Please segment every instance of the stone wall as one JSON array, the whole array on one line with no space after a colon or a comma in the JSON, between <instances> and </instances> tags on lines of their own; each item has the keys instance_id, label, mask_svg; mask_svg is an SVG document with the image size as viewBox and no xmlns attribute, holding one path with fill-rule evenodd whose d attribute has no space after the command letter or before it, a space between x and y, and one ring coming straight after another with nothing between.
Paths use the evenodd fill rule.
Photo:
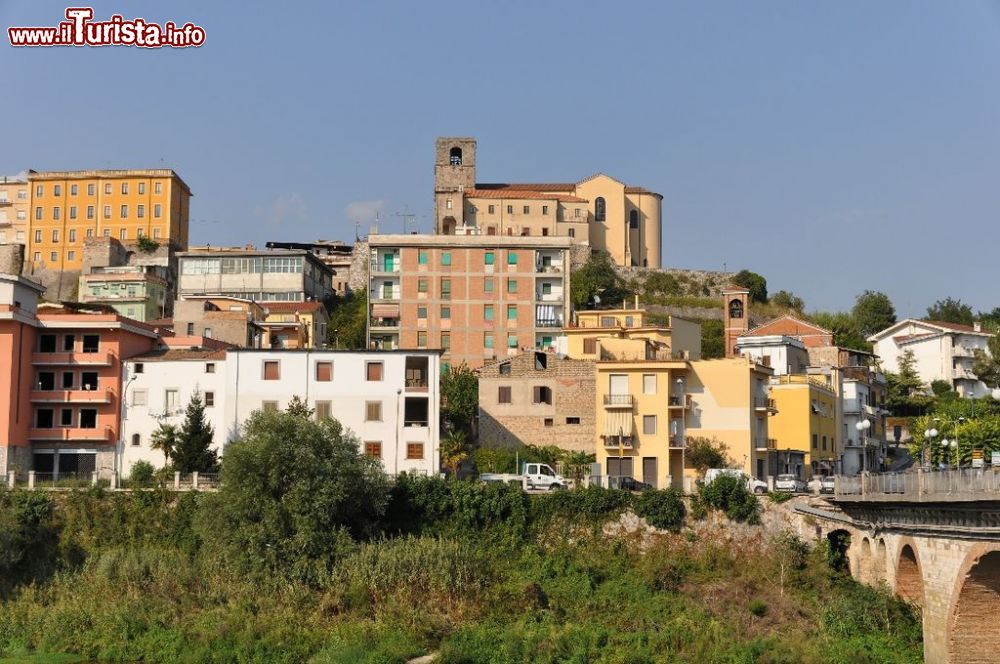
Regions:
<instances>
[{"instance_id":1,"label":"stone wall","mask_svg":"<svg viewBox=\"0 0 1000 664\"><path fill-rule=\"evenodd\" d=\"M0 274L18 275L22 273L24 262L24 245L18 244L6 244L0 246Z\"/></svg>"},{"instance_id":2,"label":"stone wall","mask_svg":"<svg viewBox=\"0 0 1000 664\"><path fill-rule=\"evenodd\" d=\"M355 291L368 286L368 265L370 258L369 246L368 242L359 240L354 244L352 252L352 259L347 280L350 290Z\"/></svg>"}]
</instances>

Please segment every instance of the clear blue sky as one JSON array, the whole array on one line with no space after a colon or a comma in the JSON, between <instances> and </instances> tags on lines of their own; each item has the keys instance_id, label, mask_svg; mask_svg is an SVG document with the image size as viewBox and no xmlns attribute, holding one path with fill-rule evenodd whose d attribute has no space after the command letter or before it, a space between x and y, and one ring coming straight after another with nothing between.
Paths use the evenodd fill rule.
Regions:
<instances>
[{"instance_id":1,"label":"clear blue sky","mask_svg":"<svg viewBox=\"0 0 1000 664\"><path fill-rule=\"evenodd\" d=\"M665 263L675 267L752 269L766 275L771 290L791 289L812 308L845 309L865 287L885 290L903 315L920 314L931 301L951 294L982 310L999 306L997 257L1000 245L1000 6L996 0L906 1L586 3L370 2L225 3L179 1L94 3L95 15L197 23L207 28L202 49L142 51L134 48L16 49L0 43L0 170L165 167L175 168L192 188L192 242L261 245L267 240L353 239L355 220L370 225L375 208L383 211L384 230L402 227L396 214L406 205L431 227L433 142L437 135L474 135L479 140L479 180L573 181L599 171L664 194ZM0 0L0 25L55 25L67 5L46 0Z\"/></svg>"}]
</instances>

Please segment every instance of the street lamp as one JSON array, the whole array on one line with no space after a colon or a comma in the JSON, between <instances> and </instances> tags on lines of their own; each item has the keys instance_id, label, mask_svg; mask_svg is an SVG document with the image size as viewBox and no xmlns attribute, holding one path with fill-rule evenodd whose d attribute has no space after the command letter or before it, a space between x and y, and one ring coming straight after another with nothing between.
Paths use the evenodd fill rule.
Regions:
<instances>
[{"instance_id":1,"label":"street lamp","mask_svg":"<svg viewBox=\"0 0 1000 664\"><path fill-rule=\"evenodd\" d=\"M860 435L862 440L863 455L863 461L862 472L867 471L868 463L867 432L871 427L871 422L867 418L856 423L856 428Z\"/></svg>"},{"instance_id":2,"label":"street lamp","mask_svg":"<svg viewBox=\"0 0 1000 664\"><path fill-rule=\"evenodd\" d=\"M925 456L924 444L921 445L921 465L930 466L930 454L931 446L933 443L933 439L937 437L939 433L937 429L931 428L924 431L925 440L927 443L927 453Z\"/></svg>"},{"instance_id":3,"label":"street lamp","mask_svg":"<svg viewBox=\"0 0 1000 664\"><path fill-rule=\"evenodd\" d=\"M946 455L945 458L950 469L952 456L957 449L958 443L957 439L942 439L941 444L942 449Z\"/></svg>"}]
</instances>

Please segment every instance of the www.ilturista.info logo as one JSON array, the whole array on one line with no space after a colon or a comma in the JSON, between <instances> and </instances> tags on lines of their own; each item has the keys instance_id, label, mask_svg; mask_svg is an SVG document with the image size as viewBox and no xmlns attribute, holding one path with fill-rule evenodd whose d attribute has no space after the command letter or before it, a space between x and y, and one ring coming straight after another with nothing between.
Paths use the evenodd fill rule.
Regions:
<instances>
[{"instance_id":1,"label":"www.ilturista.info logo","mask_svg":"<svg viewBox=\"0 0 1000 664\"><path fill-rule=\"evenodd\" d=\"M53 27L9 27L7 31L11 46L19 47L92 46L133 46L147 48L175 48L198 47L204 44L206 35L204 28L189 22L181 26L171 21L161 25L138 18L127 20L116 14L106 21L92 21L94 13L91 7L72 7L65 10L66 20Z\"/></svg>"}]
</instances>

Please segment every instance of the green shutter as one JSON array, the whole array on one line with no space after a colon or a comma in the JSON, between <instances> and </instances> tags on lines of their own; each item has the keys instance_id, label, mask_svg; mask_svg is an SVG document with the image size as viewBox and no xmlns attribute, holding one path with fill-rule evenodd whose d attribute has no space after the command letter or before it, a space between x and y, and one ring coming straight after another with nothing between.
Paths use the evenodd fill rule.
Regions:
<instances>
[{"instance_id":1,"label":"green shutter","mask_svg":"<svg viewBox=\"0 0 1000 664\"><path fill-rule=\"evenodd\" d=\"M495 257L494 252L490 251L485 253L485 265L494 265Z\"/></svg>"}]
</instances>

